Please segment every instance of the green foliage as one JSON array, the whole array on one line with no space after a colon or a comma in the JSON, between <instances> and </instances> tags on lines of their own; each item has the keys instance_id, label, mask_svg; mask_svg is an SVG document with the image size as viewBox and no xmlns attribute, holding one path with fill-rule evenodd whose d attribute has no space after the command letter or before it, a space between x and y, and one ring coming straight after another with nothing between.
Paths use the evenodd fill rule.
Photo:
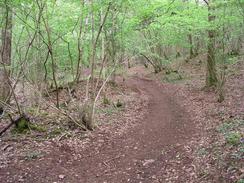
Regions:
<instances>
[{"instance_id":1,"label":"green foliage","mask_svg":"<svg viewBox=\"0 0 244 183\"><path fill-rule=\"evenodd\" d=\"M244 127L244 121L242 120L231 120L227 121L220 125L217 129L217 131L224 134L229 132L230 131L234 131L234 130L239 128Z\"/></svg>"},{"instance_id":2,"label":"green foliage","mask_svg":"<svg viewBox=\"0 0 244 183\"><path fill-rule=\"evenodd\" d=\"M239 179L241 180L237 181L237 183L244 183L244 179Z\"/></svg>"},{"instance_id":3,"label":"green foliage","mask_svg":"<svg viewBox=\"0 0 244 183\"><path fill-rule=\"evenodd\" d=\"M232 132L230 133L225 136L226 140L226 142L232 145L238 145L240 142L241 138L241 134L237 132Z\"/></svg>"},{"instance_id":4,"label":"green foliage","mask_svg":"<svg viewBox=\"0 0 244 183\"><path fill-rule=\"evenodd\" d=\"M219 126L217 130L224 135L226 142L231 145L239 145L241 142L242 137L241 132L241 130L244 126L244 121L242 120L230 120L232 121L228 121Z\"/></svg>"},{"instance_id":5,"label":"green foliage","mask_svg":"<svg viewBox=\"0 0 244 183\"><path fill-rule=\"evenodd\" d=\"M13 25L12 72L16 77L21 70L28 81L37 83L43 80L53 86L53 72L55 73L58 85L63 85L76 79L80 74L81 78L87 78L83 71L87 68L91 69L92 65L92 56L94 49L94 42L100 30L102 21L105 15L107 8L110 7L100 35L97 39L94 58L97 71L102 64L103 56L106 55L105 68L102 73L103 78L118 59L122 63L126 57L132 57L141 60L143 53L152 62L151 64L155 70L160 71L169 63L173 62L178 52L183 57L188 56L190 48L196 55L207 50L208 36L208 30L214 30L216 33L216 47L218 46L219 63L222 63L222 46L225 45L226 52L233 53L238 52L238 47L236 42L243 37L244 15L244 5L243 0L215 0L211 5L213 11L209 12L208 6L204 3L197 3L193 0L185 1L159 0L120 0L116 1L104 0L84 1L48 0L32 1L17 0L0 2L2 7L6 6L14 8ZM52 64L49 47L49 40L51 45L54 64ZM214 21L209 21L209 14L215 17ZM1 21L1 27L3 27L4 21ZM192 41L188 40L191 36Z\"/></svg>"}]
</instances>

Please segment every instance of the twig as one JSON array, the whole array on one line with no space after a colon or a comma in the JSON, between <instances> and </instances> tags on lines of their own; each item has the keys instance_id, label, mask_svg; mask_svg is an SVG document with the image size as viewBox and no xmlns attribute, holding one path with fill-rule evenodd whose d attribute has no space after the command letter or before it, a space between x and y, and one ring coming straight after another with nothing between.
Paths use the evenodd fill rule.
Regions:
<instances>
[{"instance_id":1,"label":"twig","mask_svg":"<svg viewBox=\"0 0 244 183\"><path fill-rule=\"evenodd\" d=\"M61 139L65 136L69 134L69 132L68 134L67 132L63 134L59 137L58 142L62 140Z\"/></svg>"}]
</instances>

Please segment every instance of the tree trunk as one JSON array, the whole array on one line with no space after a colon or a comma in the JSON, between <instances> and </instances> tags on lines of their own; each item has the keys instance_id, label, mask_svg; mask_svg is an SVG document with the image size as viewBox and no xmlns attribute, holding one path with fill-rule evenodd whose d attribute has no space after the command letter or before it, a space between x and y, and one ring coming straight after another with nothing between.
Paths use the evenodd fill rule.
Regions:
<instances>
[{"instance_id":1,"label":"tree trunk","mask_svg":"<svg viewBox=\"0 0 244 183\"><path fill-rule=\"evenodd\" d=\"M216 87L217 85L218 80L217 79L217 75L215 59L215 33L217 33L213 30L211 28L208 32L208 39L209 37L208 44L208 48L207 65L206 82L206 87ZM209 0L208 9L209 13L208 18L208 20L210 23L214 21L215 19L215 17L212 13L214 9L212 6L210 1Z\"/></svg>"},{"instance_id":2,"label":"tree trunk","mask_svg":"<svg viewBox=\"0 0 244 183\"><path fill-rule=\"evenodd\" d=\"M193 45L193 39L191 34L189 34L188 37L189 42L190 46L190 54L189 58L191 59L194 58L194 54Z\"/></svg>"},{"instance_id":3,"label":"tree trunk","mask_svg":"<svg viewBox=\"0 0 244 183\"><path fill-rule=\"evenodd\" d=\"M2 34L1 39L2 37L1 44L1 51L0 70L0 99L1 103L0 104L0 109L1 109L5 106L1 104L3 102L9 102L6 100L8 100L10 92L9 80L11 61L11 50L12 30L12 12L9 6L6 4L5 8L3 11L3 17L4 19L2 28L1 33Z\"/></svg>"}]
</instances>

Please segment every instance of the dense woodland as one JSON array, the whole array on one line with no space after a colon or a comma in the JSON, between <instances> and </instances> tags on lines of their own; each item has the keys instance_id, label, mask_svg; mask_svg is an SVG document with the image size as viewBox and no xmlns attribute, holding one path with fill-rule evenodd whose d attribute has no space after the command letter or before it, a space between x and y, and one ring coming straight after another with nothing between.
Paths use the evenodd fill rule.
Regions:
<instances>
[{"instance_id":1,"label":"dense woodland","mask_svg":"<svg viewBox=\"0 0 244 183\"><path fill-rule=\"evenodd\" d=\"M201 91L213 92L217 103L223 103L226 98L226 82L230 65L236 62L235 58L243 54L244 28L244 0L0 0L0 27L1 31L0 48L1 53L0 66L0 119L6 123L0 131L2 136L15 125L19 132L34 130L45 131L40 123L33 125L33 118L44 119L45 113L53 112L63 117L77 129L81 132L96 130L99 125L96 117L100 103L107 105L111 103L109 94L107 92L108 88L117 87L117 78L122 78L126 82L130 68L140 65L151 71L156 75L167 75L176 74L178 79L184 78L184 69L174 66L179 60L186 64L200 64L201 79L205 81L201 86ZM125 105L124 101L118 100L112 102L114 107L119 108ZM239 139L244 137L241 132L230 138ZM81 95L77 94L78 87L82 88ZM236 180L244 181L239 176ZM241 147L243 152L243 141ZM56 119L55 115L52 120Z\"/></svg>"}]
</instances>

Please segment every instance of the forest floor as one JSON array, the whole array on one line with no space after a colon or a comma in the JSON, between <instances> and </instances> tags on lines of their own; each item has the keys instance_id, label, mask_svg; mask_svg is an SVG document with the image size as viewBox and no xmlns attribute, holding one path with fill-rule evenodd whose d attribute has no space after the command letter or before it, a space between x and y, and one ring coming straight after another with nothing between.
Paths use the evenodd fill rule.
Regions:
<instances>
[{"instance_id":1,"label":"forest floor","mask_svg":"<svg viewBox=\"0 0 244 183\"><path fill-rule=\"evenodd\" d=\"M100 183L139 182L144 183L177 182L235 182L243 178L243 153L244 87L244 67L243 62L238 62L230 67L229 73L226 85L226 100L220 105L217 101L217 96L215 92L201 90L204 85L202 66L197 62L185 64L178 68L183 77L160 74L156 76L148 72L142 67L136 67L132 68L128 77L125 82L117 81L126 87L133 96L125 91L120 100L129 96L133 98L127 101L127 110L123 110L116 114L113 121L98 127L95 132L82 134L82 138L76 136L66 137L65 133L57 137L46 140L38 140L28 137L23 140L13 139L8 136L1 140L1 155L0 178L1 182L74 182Z\"/></svg>"}]
</instances>

